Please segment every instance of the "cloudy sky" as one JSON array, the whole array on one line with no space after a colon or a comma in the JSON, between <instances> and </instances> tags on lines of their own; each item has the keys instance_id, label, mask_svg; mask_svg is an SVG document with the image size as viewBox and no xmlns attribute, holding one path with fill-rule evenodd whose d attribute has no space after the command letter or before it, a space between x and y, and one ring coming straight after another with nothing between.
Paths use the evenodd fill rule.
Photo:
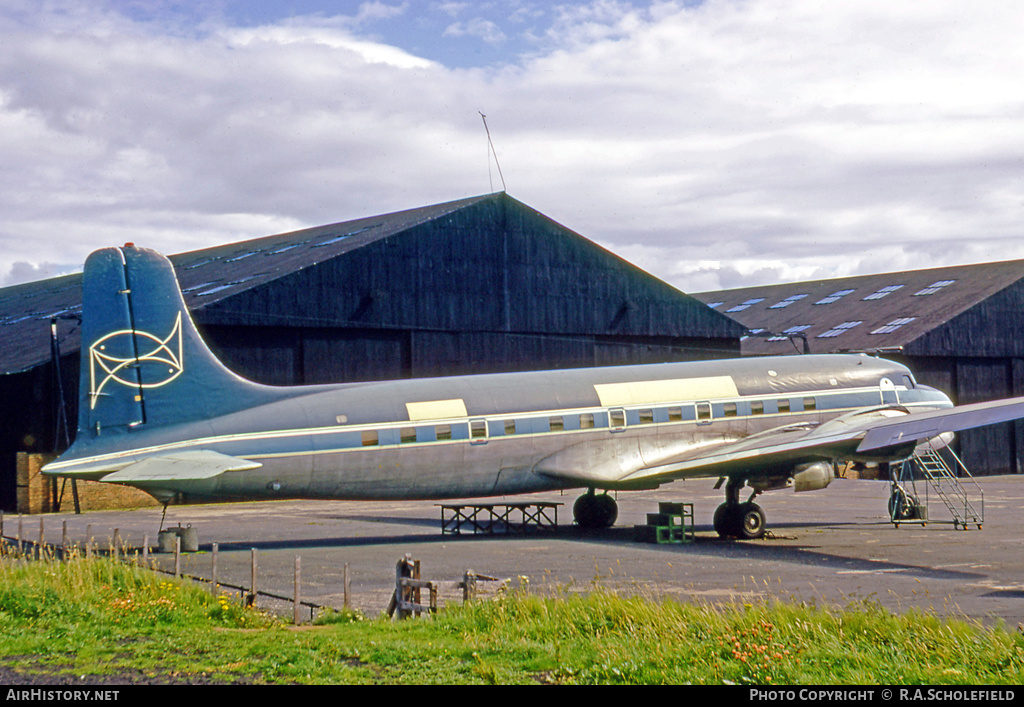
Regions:
<instances>
[{"instance_id":1,"label":"cloudy sky","mask_svg":"<svg viewBox=\"0 0 1024 707\"><path fill-rule=\"evenodd\" d=\"M171 253L471 196L502 189L480 115L485 113L509 194L687 291L1024 257L1024 9L1006 0L719 0L663 2L502 2L264 0L0 0L0 285L76 269L92 249L130 241Z\"/></svg>"}]
</instances>

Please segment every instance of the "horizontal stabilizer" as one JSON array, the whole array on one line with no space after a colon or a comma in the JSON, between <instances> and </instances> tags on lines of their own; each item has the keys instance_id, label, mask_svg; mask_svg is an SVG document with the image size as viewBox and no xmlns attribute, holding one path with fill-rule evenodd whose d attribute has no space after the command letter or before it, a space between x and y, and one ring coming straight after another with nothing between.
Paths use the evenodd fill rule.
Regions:
<instances>
[{"instance_id":1,"label":"horizontal stabilizer","mask_svg":"<svg viewBox=\"0 0 1024 707\"><path fill-rule=\"evenodd\" d=\"M241 471L259 468L263 464L207 450L195 450L148 457L103 477L101 481L139 486L148 484L208 479L229 471Z\"/></svg>"}]
</instances>

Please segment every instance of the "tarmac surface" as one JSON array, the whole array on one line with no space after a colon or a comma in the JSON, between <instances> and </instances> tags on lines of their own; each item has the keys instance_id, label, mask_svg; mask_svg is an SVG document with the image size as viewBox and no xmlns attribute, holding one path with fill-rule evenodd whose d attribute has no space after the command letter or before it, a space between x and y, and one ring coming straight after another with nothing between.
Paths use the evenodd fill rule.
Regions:
<instances>
[{"instance_id":1,"label":"tarmac surface","mask_svg":"<svg viewBox=\"0 0 1024 707\"><path fill-rule=\"evenodd\" d=\"M539 501L560 503L557 528L523 535L441 534L440 510L433 501L375 502L299 501L171 506L164 526L194 526L200 551L181 554L181 573L209 580L212 568L212 544L216 542L218 577L227 590L251 588L253 548L257 559L258 590L282 597L293 597L295 558L301 557L301 598L316 605L340 608L344 605L344 567L349 565L349 605L373 616L385 611L394 589L396 563L407 553L421 563L422 578L441 582L440 604L462 601L456 585L467 569L502 581L480 582L483 597L504 587L525 588L532 592L587 591L596 587L652 597L711 603L787 599L841 607L867 600L900 612L915 606L941 615L969 617L989 624L1001 621L1011 628L1024 625L1024 475L978 478L983 495L984 528L954 529L948 510L933 493L927 497L930 523L894 526L887 520L888 483L876 481L837 479L825 490L796 494L788 490L765 493L756 500L767 513L769 534L759 541L722 541L711 527L712 515L724 496L709 480L678 482L655 491L618 493L619 515L616 527L588 534L572 526L572 505L578 493L555 493L482 500L488 503ZM127 545L140 548L146 535L155 547L161 509L43 515L45 542L60 545L64 522L70 543L83 543L89 532L99 547L109 547L116 531ZM633 525L646 523L646 514L657 512L659 500L694 504L695 541L687 544L648 544L634 541ZM256 604L290 617L291 604L261 595ZM22 518L22 539L35 540L39 535L38 516ZM173 572L173 554L149 554L158 567ZM16 537L17 518L7 514L4 536Z\"/></svg>"}]
</instances>

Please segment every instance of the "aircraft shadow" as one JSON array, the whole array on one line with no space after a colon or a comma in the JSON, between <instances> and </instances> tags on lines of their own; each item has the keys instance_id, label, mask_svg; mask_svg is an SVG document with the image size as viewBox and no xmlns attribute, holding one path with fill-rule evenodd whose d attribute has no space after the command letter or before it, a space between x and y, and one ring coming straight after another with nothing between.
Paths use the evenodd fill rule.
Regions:
<instances>
[{"instance_id":1,"label":"aircraft shadow","mask_svg":"<svg viewBox=\"0 0 1024 707\"><path fill-rule=\"evenodd\" d=\"M744 541L719 538L711 525L698 525L693 528L697 534L693 542L682 544L641 544L633 538L633 529L616 527L602 531L586 533L576 529L575 540L607 542L635 547L639 545L657 551L676 553L694 553L726 559L742 558L755 561L778 562L804 566L825 567L838 572L861 573L898 573L921 578L964 581L986 577L982 573L936 568L920 565L839 555L823 551L814 545L784 546L773 543L771 539ZM839 525L863 525L859 523L792 523L772 526L778 528L833 527ZM566 534L565 539L573 538Z\"/></svg>"},{"instance_id":2,"label":"aircraft shadow","mask_svg":"<svg viewBox=\"0 0 1024 707\"><path fill-rule=\"evenodd\" d=\"M711 525L695 525L696 538L693 543L656 545L635 541L633 527L618 526L601 530L585 530L572 525L532 529L526 532L462 533L441 534L439 520L419 518L350 516L343 519L406 526L423 529L395 535L369 535L276 540L234 541L218 543L219 552L259 550L296 550L306 548L344 548L348 547L429 545L458 542L506 542L522 539L551 539L592 544L612 544L631 549L679 554L696 554L724 559L742 559L827 568L836 572L865 573L891 572L922 578L961 581L980 578L983 574L874 559L852 557L825 552L813 545L782 545L774 543L770 538L754 541L737 541L718 538ZM832 527L840 525L863 525L856 523L801 523L773 524L773 529L791 528ZM1024 591L1003 591L991 596L1024 597ZM210 552L211 544L201 544L200 551Z\"/></svg>"},{"instance_id":3,"label":"aircraft shadow","mask_svg":"<svg viewBox=\"0 0 1024 707\"><path fill-rule=\"evenodd\" d=\"M980 596L992 598L1004 598L1017 599L1024 598L1024 589L1014 589L1012 590L997 590L983 594Z\"/></svg>"}]
</instances>

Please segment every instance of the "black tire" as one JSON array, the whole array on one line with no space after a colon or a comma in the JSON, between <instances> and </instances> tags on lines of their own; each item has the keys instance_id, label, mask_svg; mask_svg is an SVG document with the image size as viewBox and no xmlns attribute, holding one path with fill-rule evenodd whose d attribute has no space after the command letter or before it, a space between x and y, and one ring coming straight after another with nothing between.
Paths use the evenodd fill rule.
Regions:
<instances>
[{"instance_id":1,"label":"black tire","mask_svg":"<svg viewBox=\"0 0 1024 707\"><path fill-rule=\"evenodd\" d=\"M888 508L891 520L895 521L904 520L912 520L916 518L918 514L916 510L919 504L918 499L914 496L906 493L901 490L896 490L890 496L888 504Z\"/></svg>"},{"instance_id":2,"label":"black tire","mask_svg":"<svg viewBox=\"0 0 1024 707\"><path fill-rule=\"evenodd\" d=\"M574 518L578 526L585 529L603 529L613 526L617 518L617 502L606 493L600 494L587 493L579 497L574 504L573 509Z\"/></svg>"},{"instance_id":3,"label":"black tire","mask_svg":"<svg viewBox=\"0 0 1024 707\"><path fill-rule=\"evenodd\" d=\"M713 522L715 530L721 538L731 538L736 537L737 533L736 528L736 506L730 506L729 504L723 503L717 507L714 516Z\"/></svg>"}]
</instances>

